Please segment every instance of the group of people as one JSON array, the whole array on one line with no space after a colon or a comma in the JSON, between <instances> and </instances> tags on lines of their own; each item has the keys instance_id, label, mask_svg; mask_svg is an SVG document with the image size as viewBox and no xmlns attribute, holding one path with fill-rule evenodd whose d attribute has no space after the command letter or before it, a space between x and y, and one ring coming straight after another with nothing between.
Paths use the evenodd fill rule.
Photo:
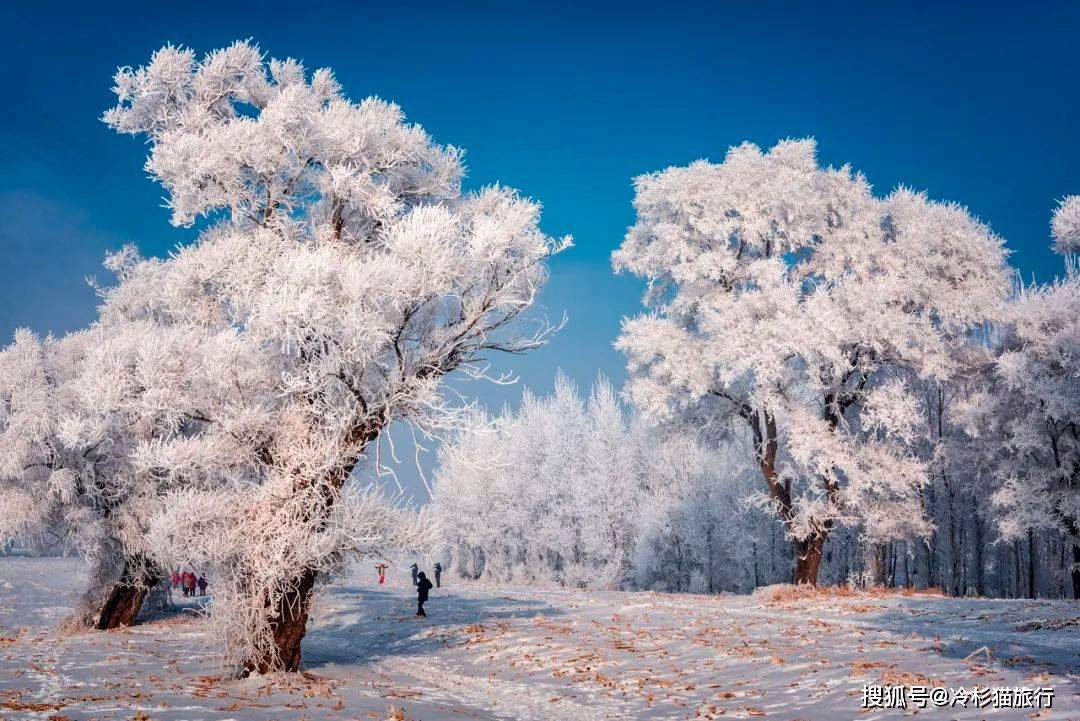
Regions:
<instances>
[{"instance_id":1,"label":"group of people","mask_svg":"<svg viewBox=\"0 0 1080 721\"><path fill-rule=\"evenodd\" d=\"M413 585L417 587L418 595L418 604L416 616L425 618L427 615L424 609L424 603L428 600L429 592L434 586L424 572L419 570L418 564L413 563L410 568ZM378 576L378 584L384 584L388 568L387 564L381 562L375 565ZM441 587L441 580L442 568L441 563L436 562L433 567L435 582L434 587Z\"/></svg>"},{"instance_id":2,"label":"group of people","mask_svg":"<svg viewBox=\"0 0 1080 721\"><path fill-rule=\"evenodd\" d=\"M413 586L418 586L420 579L426 579L425 575L421 570L420 572L417 564L413 563L410 568ZM433 567L433 571L435 578L435 587L441 587L441 581L442 567L440 563L436 562Z\"/></svg>"},{"instance_id":3,"label":"group of people","mask_svg":"<svg viewBox=\"0 0 1080 721\"><path fill-rule=\"evenodd\" d=\"M184 597L205 596L208 582L204 575L194 573L192 570L185 569L182 573L178 567L171 573L171 582L173 590L177 590L182 589Z\"/></svg>"}]
</instances>

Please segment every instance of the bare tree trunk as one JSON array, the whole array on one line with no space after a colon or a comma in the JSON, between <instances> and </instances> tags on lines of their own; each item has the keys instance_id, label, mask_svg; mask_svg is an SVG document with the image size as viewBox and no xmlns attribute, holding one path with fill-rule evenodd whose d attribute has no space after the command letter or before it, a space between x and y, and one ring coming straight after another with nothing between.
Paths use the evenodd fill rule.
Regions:
<instances>
[{"instance_id":1,"label":"bare tree trunk","mask_svg":"<svg viewBox=\"0 0 1080 721\"><path fill-rule=\"evenodd\" d=\"M794 541L795 565L793 580L794 584L806 584L817 585L819 568L823 553L823 549L828 536L827 532L818 532L804 540Z\"/></svg>"},{"instance_id":2,"label":"bare tree trunk","mask_svg":"<svg viewBox=\"0 0 1080 721\"><path fill-rule=\"evenodd\" d=\"M888 552L889 548L887 543L882 542L880 543L874 543L869 550L869 557L871 569L872 583L876 586L882 586L886 585L888 577Z\"/></svg>"},{"instance_id":3,"label":"bare tree trunk","mask_svg":"<svg viewBox=\"0 0 1080 721\"><path fill-rule=\"evenodd\" d=\"M935 586L940 587L944 590L939 578L939 568L937 562L937 553L939 534L939 525L934 523L930 536L925 545L926 552L925 556L927 573L926 580L927 586ZM935 519L937 510L935 487L935 481L931 481L927 488L927 503L926 507L928 517Z\"/></svg>"},{"instance_id":4,"label":"bare tree trunk","mask_svg":"<svg viewBox=\"0 0 1080 721\"><path fill-rule=\"evenodd\" d=\"M960 595L967 596L970 587L969 576L969 569L968 548L969 542L968 538L966 521L963 521L961 527L961 574Z\"/></svg>"},{"instance_id":5,"label":"bare tree trunk","mask_svg":"<svg viewBox=\"0 0 1080 721\"><path fill-rule=\"evenodd\" d=\"M153 566L141 558L126 559L120 579L113 585L92 622L93 629L102 630L109 630L134 624L147 593L158 581L158 575Z\"/></svg>"},{"instance_id":6,"label":"bare tree trunk","mask_svg":"<svg viewBox=\"0 0 1080 721\"><path fill-rule=\"evenodd\" d=\"M957 596L964 595L961 586L961 577L963 557L963 529L962 522L958 522L956 510L956 494L951 482L945 478L947 494L947 510L949 521L949 539L951 559L951 575L947 590L950 595Z\"/></svg>"},{"instance_id":7,"label":"bare tree trunk","mask_svg":"<svg viewBox=\"0 0 1080 721\"><path fill-rule=\"evenodd\" d=\"M1028 529L1028 554L1029 558L1028 577L1028 582L1029 598L1033 599L1037 597L1037 591L1036 584L1037 580L1036 557L1036 546L1033 529Z\"/></svg>"},{"instance_id":8,"label":"bare tree trunk","mask_svg":"<svg viewBox=\"0 0 1080 721\"><path fill-rule=\"evenodd\" d=\"M1022 561L1019 540L1013 540L1014 567L1012 577L1012 598L1019 598L1021 595L1021 582L1020 578L1022 571Z\"/></svg>"},{"instance_id":9,"label":"bare tree trunk","mask_svg":"<svg viewBox=\"0 0 1080 721\"><path fill-rule=\"evenodd\" d=\"M1071 519L1066 519L1066 525L1068 533L1064 540L1067 545L1071 547L1072 565L1070 571L1073 599L1080 600L1080 530Z\"/></svg>"},{"instance_id":10,"label":"bare tree trunk","mask_svg":"<svg viewBox=\"0 0 1080 721\"><path fill-rule=\"evenodd\" d=\"M985 596L985 571L984 546L985 534L984 523L981 517L976 510L974 521L974 526L975 534L974 543L976 571L976 591L979 596Z\"/></svg>"},{"instance_id":11,"label":"bare tree trunk","mask_svg":"<svg viewBox=\"0 0 1080 721\"><path fill-rule=\"evenodd\" d=\"M1080 545L1075 541L1071 542L1072 550L1072 565L1070 573L1073 599L1080 599Z\"/></svg>"},{"instance_id":12,"label":"bare tree trunk","mask_svg":"<svg viewBox=\"0 0 1080 721\"><path fill-rule=\"evenodd\" d=\"M752 588L755 589L759 586L760 575L759 574L759 557L757 540L758 534L754 532L751 538L752 563L753 573L753 584Z\"/></svg>"},{"instance_id":13,"label":"bare tree trunk","mask_svg":"<svg viewBox=\"0 0 1080 721\"><path fill-rule=\"evenodd\" d=\"M1058 546L1057 534L1049 534L1047 538L1047 559L1055 559L1059 570L1049 571L1053 567L1053 563L1048 563L1048 578L1047 595L1052 598L1069 598L1069 592L1066 587L1069 583L1069 576L1066 572L1068 568L1068 561L1066 557L1065 536L1062 536L1061 545ZM1058 554L1058 547L1062 549Z\"/></svg>"},{"instance_id":14,"label":"bare tree trunk","mask_svg":"<svg viewBox=\"0 0 1080 721\"><path fill-rule=\"evenodd\" d=\"M714 585L715 567L713 541L713 531L712 520L711 516L707 525L707 532L706 536L707 550L708 573L707 584L707 592L711 594L715 593L715 583Z\"/></svg>"}]
</instances>

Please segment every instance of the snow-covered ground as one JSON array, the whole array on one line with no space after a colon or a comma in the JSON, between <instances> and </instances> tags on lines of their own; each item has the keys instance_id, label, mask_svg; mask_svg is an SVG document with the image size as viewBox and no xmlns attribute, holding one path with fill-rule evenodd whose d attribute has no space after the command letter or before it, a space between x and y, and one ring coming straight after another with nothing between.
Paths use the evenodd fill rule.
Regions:
<instances>
[{"instance_id":1,"label":"snow-covered ground","mask_svg":"<svg viewBox=\"0 0 1080 721\"><path fill-rule=\"evenodd\" d=\"M79 563L69 559L0 558L0 719L385 719L392 704L412 720L475 719L586 721L605 719L702 719L756 717L783 719L871 719L902 716L903 711L862 710L862 688L867 684L1055 687L1053 710L927 709L918 714L938 718L1080 718L1080 607L1071 602L1017 602L926 597L836 598L767 603L762 598L554 591L452 584L433 592L427 620L416 620L407 571L393 568L388 586L373 585L373 570L323 592L305 647L305 674L292 678L231 680L207 653L202 628L189 609L121 632L58 636L54 627L72 605L79 586Z\"/></svg>"}]
</instances>

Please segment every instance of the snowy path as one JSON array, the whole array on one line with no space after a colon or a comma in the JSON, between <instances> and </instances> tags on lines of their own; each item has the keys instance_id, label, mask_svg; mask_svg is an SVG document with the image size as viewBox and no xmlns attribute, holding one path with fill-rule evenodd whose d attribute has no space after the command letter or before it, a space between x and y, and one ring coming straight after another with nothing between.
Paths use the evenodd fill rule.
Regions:
<instances>
[{"instance_id":1,"label":"snowy path","mask_svg":"<svg viewBox=\"0 0 1080 721\"><path fill-rule=\"evenodd\" d=\"M767 605L748 597L707 598L639 593L588 593L476 587L441 589L433 594L427 622L415 619L407 577L398 587L345 583L323 593L306 646L303 677L232 681L204 656L202 626L181 614L118 633L88 633L60 639L52 629L76 596L75 562L57 559L0 559L0 719L132 719L140 711L150 719L383 719L391 703L413 720L498 719L529 721L599 721L605 719L702 719L757 717L784 719L855 719L900 718L902 711L863 711L860 702L864 683L1055 687L1053 711L972 709L923 710L920 718L1080 719L1080 610L1076 604L927 598L846 598ZM982 646L989 646L994 661L966 662L962 659Z\"/></svg>"}]
</instances>

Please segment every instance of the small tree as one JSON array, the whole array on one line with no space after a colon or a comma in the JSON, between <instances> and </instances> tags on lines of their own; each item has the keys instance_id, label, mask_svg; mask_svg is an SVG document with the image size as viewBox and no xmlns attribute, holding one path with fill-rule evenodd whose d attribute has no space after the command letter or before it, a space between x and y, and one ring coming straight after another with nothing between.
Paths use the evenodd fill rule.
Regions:
<instances>
[{"instance_id":1,"label":"small tree","mask_svg":"<svg viewBox=\"0 0 1080 721\"><path fill-rule=\"evenodd\" d=\"M784 141L765 154L750 143L731 149L722 164L698 162L636 179L637 221L614 256L614 268L639 274L650 282L645 302L653 313L625 321L617 346L627 354L631 376L626 395L647 418L716 434L744 435L750 442L768 494L767 501L784 522L795 546L794 581L816 583L823 547L837 523L860 525L870 541L927 532L918 494L927 477L926 466L911 450L921 406L909 389L912 378L946 378L952 370L950 348L992 313L1008 289L1002 242L959 206L930 202L925 196L901 188L883 200L873 196L865 179L848 168L819 169L813 141Z\"/></svg>"},{"instance_id":2,"label":"small tree","mask_svg":"<svg viewBox=\"0 0 1080 721\"><path fill-rule=\"evenodd\" d=\"M314 583L349 551L363 553L418 540L413 533L399 538L371 517L382 507L371 494L349 492L347 482L387 426L401 420L428 435L455 424L455 415L439 394L441 378L457 368L482 377L481 356L494 350L521 354L542 344L553 329L544 323L528 334L515 330L515 321L533 303L546 276L545 260L570 242L553 240L538 230L539 206L500 186L463 195L461 152L434 144L420 127L406 124L398 107L373 97L356 104L345 99L328 69L309 74L294 60L266 62L256 47L240 42L197 61L191 50L163 47L145 68L119 70L115 81L119 104L104 117L116 131L146 136L151 146L146 168L165 188L176 225L190 226L201 215L216 221L166 262L130 260L121 283L107 293L102 323L141 321L231 335L236 346L219 372L236 383L199 407L190 442L206 445L242 438L243 449L227 472L213 472L205 484L181 483L153 524L165 556L189 552L214 561L229 579L215 603L228 656L248 672L297 669ZM194 476L179 441L159 444L146 460L160 475ZM205 523L194 546L169 538L170 514L202 512Z\"/></svg>"}]
</instances>

